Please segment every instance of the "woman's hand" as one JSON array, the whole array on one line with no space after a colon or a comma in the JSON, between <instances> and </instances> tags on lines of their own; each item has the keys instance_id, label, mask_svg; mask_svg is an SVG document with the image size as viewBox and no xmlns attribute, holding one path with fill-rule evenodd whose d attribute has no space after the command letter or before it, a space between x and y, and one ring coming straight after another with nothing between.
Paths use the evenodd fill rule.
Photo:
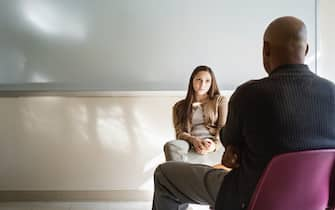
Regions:
<instances>
[{"instance_id":1,"label":"woman's hand","mask_svg":"<svg viewBox=\"0 0 335 210\"><path fill-rule=\"evenodd\" d=\"M209 139L206 139L202 140L203 143L204 144L207 151L207 152L211 152L215 151L216 147L216 145L213 140Z\"/></svg>"},{"instance_id":2,"label":"woman's hand","mask_svg":"<svg viewBox=\"0 0 335 210\"><path fill-rule=\"evenodd\" d=\"M202 139L195 137L192 141L193 146L195 151L199 154L205 154L205 150L204 152L205 147L202 142Z\"/></svg>"},{"instance_id":3,"label":"woman's hand","mask_svg":"<svg viewBox=\"0 0 335 210\"><path fill-rule=\"evenodd\" d=\"M200 154L204 155L215 150L216 146L214 142L210 139L205 139L195 138L192 142L194 148L197 153Z\"/></svg>"}]
</instances>

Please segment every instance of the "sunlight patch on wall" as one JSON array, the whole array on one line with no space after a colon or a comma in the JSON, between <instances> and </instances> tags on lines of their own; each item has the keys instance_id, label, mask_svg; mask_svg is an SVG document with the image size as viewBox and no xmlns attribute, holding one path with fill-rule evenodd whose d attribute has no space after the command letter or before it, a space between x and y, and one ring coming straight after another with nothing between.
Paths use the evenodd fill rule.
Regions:
<instances>
[{"instance_id":1,"label":"sunlight patch on wall","mask_svg":"<svg viewBox=\"0 0 335 210\"><path fill-rule=\"evenodd\" d=\"M70 9L68 11L64 8L57 8L57 5L52 5L50 1L49 2L45 1L22 1L22 7L24 14L25 19L35 26L37 28L47 34L59 36L66 38L70 38L74 40L84 40L86 36L85 28L81 20L73 15Z\"/></svg>"},{"instance_id":2,"label":"sunlight patch on wall","mask_svg":"<svg viewBox=\"0 0 335 210\"><path fill-rule=\"evenodd\" d=\"M125 122L126 122L123 109L119 106L115 106L110 109L106 109L100 108L97 109L97 121L96 123L97 137L101 144L111 149L115 150L119 152L125 152L129 150L130 144L128 133L128 127Z\"/></svg>"},{"instance_id":3,"label":"sunlight patch on wall","mask_svg":"<svg viewBox=\"0 0 335 210\"><path fill-rule=\"evenodd\" d=\"M158 165L164 162L165 160L163 153L161 153L161 154L155 157L148 161L147 162L144 166L143 172L145 173L150 171L151 170L155 169Z\"/></svg>"},{"instance_id":4,"label":"sunlight patch on wall","mask_svg":"<svg viewBox=\"0 0 335 210\"><path fill-rule=\"evenodd\" d=\"M72 108L72 105L69 111L70 113L71 118L70 116L71 121L74 121L69 125L74 125L73 128L71 128L74 134L74 139L78 139L76 137L78 134L80 140L83 141L89 142L90 140L91 139L89 134L90 130L91 129L89 129L91 125L89 121L89 113L86 105L84 104L74 104Z\"/></svg>"},{"instance_id":5,"label":"sunlight patch on wall","mask_svg":"<svg viewBox=\"0 0 335 210\"><path fill-rule=\"evenodd\" d=\"M31 139L35 141L53 141L58 136L57 133L63 131L63 124L57 123L65 117L60 114L62 110L58 108L63 102L62 98L58 97L50 96L42 96L44 97L32 98L21 98L19 102L19 122L22 123L22 127L25 133L23 140L24 139Z\"/></svg>"},{"instance_id":6,"label":"sunlight patch on wall","mask_svg":"<svg viewBox=\"0 0 335 210\"><path fill-rule=\"evenodd\" d=\"M163 113L160 115L153 116L149 114L152 113L159 113L161 112L161 108L157 108L157 110L153 110L153 106L151 110L143 111L143 108L139 107L135 107L137 108L133 110L134 119L135 118L134 122L137 122L135 127L133 128L136 135L137 137L138 135L140 139L145 139L148 145L149 144L153 147L158 146L162 146L160 142L161 142L162 139L167 140L165 141L170 140L171 137L167 135L166 136L162 135L161 130L164 130L168 132L166 133L170 133L169 127L162 128L160 122L162 120L166 121L170 121L170 114L169 112L167 117L163 116L167 113ZM147 150L147 145L142 145L145 147L142 149Z\"/></svg>"},{"instance_id":7,"label":"sunlight patch on wall","mask_svg":"<svg viewBox=\"0 0 335 210\"><path fill-rule=\"evenodd\" d=\"M30 81L34 83L46 83L51 81L47 78L47 76L40 74L42 73L37 72L33 72L31 76L31 77Z\"/></svg>"}]
</instances>

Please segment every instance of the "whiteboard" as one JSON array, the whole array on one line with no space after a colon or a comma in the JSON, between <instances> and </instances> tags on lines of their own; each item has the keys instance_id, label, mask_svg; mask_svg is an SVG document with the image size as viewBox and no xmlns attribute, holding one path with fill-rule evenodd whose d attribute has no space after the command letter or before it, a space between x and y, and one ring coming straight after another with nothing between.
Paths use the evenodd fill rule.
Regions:
<instances>
[{"instance_id":1,"label":"whiteboard","mask_svg":"<svg viewBox=\"0 0 335 210\"><path fill-rule=\"evenodd\" d=\"M297 16L307 24L310 53L306 61L314 72L316 69L316 33L317 5L316 0L233 0L83 0L1 0L0 5L0 90L46 90L50 91L57 90L85 91L90 90L137 91L186 90L191 71L198 65L209 65L216 75L220 89L231 90L247 80L260 78L266 76L262 63L262 38L265 28L274 18L287 15Z\"/></svg>"}]
</instances>

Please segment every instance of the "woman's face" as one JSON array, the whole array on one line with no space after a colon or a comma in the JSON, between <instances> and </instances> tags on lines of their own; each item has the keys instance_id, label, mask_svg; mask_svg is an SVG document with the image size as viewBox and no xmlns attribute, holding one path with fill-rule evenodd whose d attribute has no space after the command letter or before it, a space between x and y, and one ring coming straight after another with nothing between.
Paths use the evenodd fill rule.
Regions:
<instances>
[{"instance_id":1,"label":"woman's face","mask_svg":"<svg viewBox=\"0 0 335 210\"><path fill-rule=\"evenodd\" d=\"M207 93L211 86L212 80L210 73L206 71L201 71L197 73L193 79L193 90L194 90L196 95L202 95L207 94Z\"/></svg>"}]
</instances>

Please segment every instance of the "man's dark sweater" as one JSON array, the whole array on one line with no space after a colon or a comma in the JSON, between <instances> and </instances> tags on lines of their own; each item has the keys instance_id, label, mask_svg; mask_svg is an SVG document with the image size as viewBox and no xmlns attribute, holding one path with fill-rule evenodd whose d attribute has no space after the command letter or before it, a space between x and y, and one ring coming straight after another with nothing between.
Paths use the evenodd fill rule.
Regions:
<instances>
[{"instance_id":1,"label":"man's dark sweater","mask_svg":"<svg viewBox=\"0 0 335 210\"><path fill-rule=\"evenodd\" d=\"M224 135L221 139L224 145L232 145L238 148L240 155L240 167L231 171L225 178L216 201L216 210L234 210L247 208L250 199L260 177L267 164L272 158L275 155L292 151L326 148L335 148L335 87L333 83L329 81L319 77L310 71L306 65L300 64L282 65L276 69L266 78L245 83L238 88L230 99L229 106L228 117Z\"/></svg>"}]
</instances>

